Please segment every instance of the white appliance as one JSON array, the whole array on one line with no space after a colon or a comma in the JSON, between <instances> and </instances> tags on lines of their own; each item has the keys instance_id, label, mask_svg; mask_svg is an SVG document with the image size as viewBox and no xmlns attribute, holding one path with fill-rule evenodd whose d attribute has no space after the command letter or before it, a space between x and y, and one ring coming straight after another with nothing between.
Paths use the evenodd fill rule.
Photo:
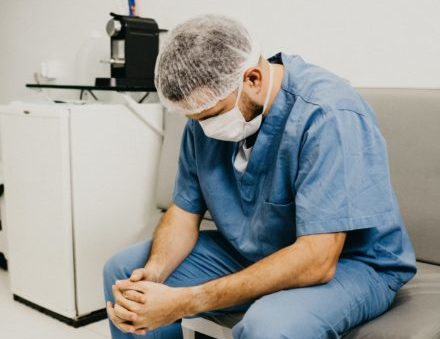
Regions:
<instances>
[{"instance_id":1,"label":"white appliance","mask_svg":"<svg viewBox=\"0 0 440 339\"><path fill-rule=\"evenodd\" d=\"M107 259L121 249L150 235L152 231L150 216L153 209L156 175L162 138L162 107L158 104L129 105L115 104L34 104L16 102L2 108L0 116L2 155L5 186L4 197L8 246L8 265L14 298L76 327L105 317L102 275L102 268Z\"/></svg>"}]
</instances>

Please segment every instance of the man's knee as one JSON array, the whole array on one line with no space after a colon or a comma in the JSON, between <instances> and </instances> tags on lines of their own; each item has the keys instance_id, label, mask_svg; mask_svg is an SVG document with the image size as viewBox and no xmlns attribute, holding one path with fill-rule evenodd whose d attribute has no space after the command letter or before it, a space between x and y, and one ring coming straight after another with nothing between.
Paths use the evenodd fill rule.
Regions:
<instances>
[{"instance_id":1,"label":"man's knee","mask_svg":"<svg viewBox=\"0 0 440 339\"><path fill-rule=\"evenodd\" d=\"M245 314L242 320L233 327L233 335L235 339L265 339L269 338L278 339L303 339L324 337L327 338L338 338L337 333L318 315L304 309L297 305L292 305L292 309L288 314L284 313L280 314L276 307L272 307L263 300L257 300L249 309Z\"/></svg>"},{"instance_id":2,"label":"man's knee","mask_svg":"<svg viewBox=\"0 0 440 339\"><path fill-rule=\"evenodd\" d=\"M140 260L144 264L147 259L149 248L151 241L146 242L148 243L140 243L132 245L118 252L110 257L105 263L102 270L104 282L112 281L112 285L115 280L121 280L129 278L134 268L139 268L140 266L133 263L132 261L137 259L137 253L139 250L142 252Z\"/></svg>"},{"instance_id":3,"label":"man's knee","mask_svg":"<svg viewBox=\"0 0 440 339\"><path fill-rule=\"evenodd\" d=\"M126 279L125 274L123 256L119 253L117 253L109 258L105 263L103 267L103 275L104 281L107 281L112 280L113 282L118 279Z\"/></svg>"}]
</instances>

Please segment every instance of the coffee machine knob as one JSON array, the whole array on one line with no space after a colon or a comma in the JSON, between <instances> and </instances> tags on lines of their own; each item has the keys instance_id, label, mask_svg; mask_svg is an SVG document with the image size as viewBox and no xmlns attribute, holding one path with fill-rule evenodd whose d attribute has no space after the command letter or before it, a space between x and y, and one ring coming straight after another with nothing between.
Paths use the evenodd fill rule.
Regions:
<instances>
[{"instance_id":1,"label":"coffee machine knob","mask_svg":"<svg viewBox=\"0 0 440 339\"><path fill-rule=\"evenodd\" d=\"M121 30L122 26L120 21L118 20L110 19L112 20L109 20L106 26L106 30L109 36L112 37L117 35Z\"/></svg>"}]
</instances>

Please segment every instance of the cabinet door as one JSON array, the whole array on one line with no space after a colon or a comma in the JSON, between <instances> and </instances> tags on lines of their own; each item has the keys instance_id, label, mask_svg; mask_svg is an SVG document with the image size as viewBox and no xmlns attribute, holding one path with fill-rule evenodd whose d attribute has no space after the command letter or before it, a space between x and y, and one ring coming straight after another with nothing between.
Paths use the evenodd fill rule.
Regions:
<instances>
[{"instance_id":1,"label":"cabinet door","mask_svg":"<svg viewBox=\"0 0 440 339\"><path fill-rule=\"evenodd\" d=\"M134 243L145 239L147 234L152 233L148 228L153 202L161 141L161 137L153 132L141 119L145 119L160 130L162 125L162 107L158 104L149 104L139 105L139 116L134 115L125 105L103 104L72 106L71 121L72 168L75 252L77 298L79 316L105 307L103 292L102 272L104 264L112 255Z\"/></svg>"},{"instance_id":2,"label":"cabinet door","mask_svg":"<svg viewBox=\"0 0 440 339\"><path fill-rule=\"evenodd\" d=\"M10 271L11 287L13 293L38 305L68 317L76 316L75 305L72 234L71 193L70 187L69 112L66 107L56 105L16 104L2 108L1 120L2 156L4 170L6 227L8 238L8 262Z\"/></svg>"}]
</instances>

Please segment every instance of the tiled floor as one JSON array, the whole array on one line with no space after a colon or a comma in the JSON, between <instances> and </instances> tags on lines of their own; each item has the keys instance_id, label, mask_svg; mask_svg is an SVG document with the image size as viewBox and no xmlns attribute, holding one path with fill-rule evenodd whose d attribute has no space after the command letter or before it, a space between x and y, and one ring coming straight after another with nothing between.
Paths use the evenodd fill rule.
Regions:
<instances>
[{"instance_id":1,"label":"tiled floor","mask_svg":"<svg viewBox=\"0 0 440 339\"><path fill-rule=\"evenodd\" d=\"M65 324L40 312L13 300L9 285L9 279L8 272L0 268L0 338L21 339L56 339L60 338L65 339L81 338L88 339L96 339L111 338L108 327L107 319L76 329Z\"/></svg>"}]
</instances>

